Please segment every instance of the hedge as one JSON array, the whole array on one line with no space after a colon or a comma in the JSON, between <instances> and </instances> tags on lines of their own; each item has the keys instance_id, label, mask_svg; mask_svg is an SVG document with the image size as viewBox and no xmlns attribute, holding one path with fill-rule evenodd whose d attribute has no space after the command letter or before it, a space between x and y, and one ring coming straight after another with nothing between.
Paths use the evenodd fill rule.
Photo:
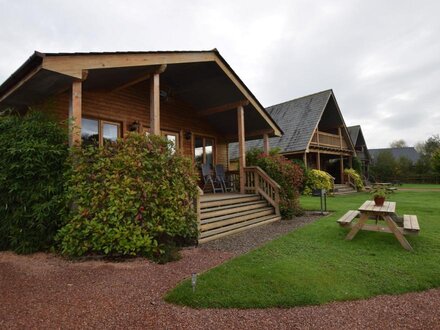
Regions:
<instances>
[{"instance_id":1,"label":"hedge","mask_svg":"<svg viewBox=\"0 0 440 330\"><path fill-rule=\"evenodd\" d=\"M192 202L197 193L197 176L191 160L173 152L170 143L160 136L146 136L132 133L126 139L100 147L89 146L85 148L74 150L69 160L71 170L67 180L68 200L72 206L67 218L67 224L60 231L57 237L63 254L70 256L80 256L88 254L96 254L110 256L131 256L138 255L157 259L165 255L176 241L194 241L197 237L197 218Z\"/></svg>"},{"instance_id":2,"label":"hedge","mask_svg":"<svg viewBox=\"0 0 440 330\"><path fill-rule=\"evenodd\" d=\"M65 162L68 155L67 130L49 117L40 112L30 111L26 116L20 116L11 114L0 117L0 250L12 250L18 253L30 253L42 250L46 250L52 246L55 234L62 224L60 215L64 207L63 171Z\"/></svg>"}]
</instances>

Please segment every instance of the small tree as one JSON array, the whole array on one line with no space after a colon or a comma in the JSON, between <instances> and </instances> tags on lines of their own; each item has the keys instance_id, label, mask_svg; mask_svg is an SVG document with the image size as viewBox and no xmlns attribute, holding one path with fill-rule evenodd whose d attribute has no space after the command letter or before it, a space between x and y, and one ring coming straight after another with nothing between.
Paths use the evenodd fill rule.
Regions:
<instances>
[{"instance_id":1,"label":"small tree","mask_svg":"<svg viewBox=\"0 0 440 330\"><path fill-rule=\"evenodd\" d=\"M390 143L390 147L393 148L402 148L407 147L407 143L402 139L398 139L400 140L396 140Z\"/></svg>"},{"instance_id":2,"label":"small tree","mask_svg":"<svg viewBox=\"0 0 440 330\"><path fill-rule=\"evenodd\" d=\"M433 152L432 157L432 164L434 171L438 174L436 175L440 175L440 148Z\"/></svg>"},{"instance_id":3,"label":"small tree","mask_svg":"<svg viewBox=\"0 0 440 330\"><path fill-rule=\"evenodd\" d=\"M372 174L377 180L384 181L389 181L393 180L395 176L396 162L391 152L389 151L381 151L378 155L376 160L374 164L370 169Z\"/></svg>"}]
</instances>

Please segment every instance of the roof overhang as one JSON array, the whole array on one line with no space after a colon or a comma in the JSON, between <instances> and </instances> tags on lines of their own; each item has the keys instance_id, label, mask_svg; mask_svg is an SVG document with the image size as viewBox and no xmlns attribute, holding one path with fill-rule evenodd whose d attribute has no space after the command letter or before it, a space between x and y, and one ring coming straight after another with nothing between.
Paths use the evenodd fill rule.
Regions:
<instances>
[{"instance_id":1,"label":"roof overhang","mask_svg":"<svg viewBox=\"0 0 440 330\"><path fill-rule=\"evenodd\" d=\"M206 120L220 131L231 142L236 141L237 121L236 105L216 112L212 110L227 105L235 105L241 102L245 110L246 138L258 137L266 133L272 136L281 136L282 131L261 104L226 62L217 50L205 51L140 52L66 53L44 53L36 52L12 75L0 86L0 108L29 105L69 89L73 80L83 80L83 90L112 90L131 82L144 79L164 66L167 68L161 76L161 84L170 89L171 93L180 97L194 107L199 114L206 111Z\"/></svg>"}]
</instances>

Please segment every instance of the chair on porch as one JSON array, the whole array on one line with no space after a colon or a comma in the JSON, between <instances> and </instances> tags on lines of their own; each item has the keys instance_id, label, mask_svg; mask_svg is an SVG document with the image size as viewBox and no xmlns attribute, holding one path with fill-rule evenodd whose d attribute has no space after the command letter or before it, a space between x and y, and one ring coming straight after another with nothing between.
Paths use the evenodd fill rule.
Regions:
<instances>
[{"instance_id":1,"label":"chair on porch","mask_svg":"<svg viewBox=\"0 0 440 330\"><path fill-rule=\"evenodd\" d=\"M209 164L202 164L202 173L204 184L203 190L204 192L206 188L210 186L212 188L212 192L214 193L221 192L223 193L224 191L222 183L217 180L217 178L212 178L210 166Z\"/></svg>"},{"instance_id":2,"label":"chair on porch","mask_svg":"<svg viewBox=\"0 0 440 330\"><path fill-rule=\"evenodd\" d=\"M235 190L234 183L228 178L227 178L225 173L224 166L221 164L219 164L215 165L216 180L221 183L225 192L232 192Z\"/></svg>"}]
</instances>

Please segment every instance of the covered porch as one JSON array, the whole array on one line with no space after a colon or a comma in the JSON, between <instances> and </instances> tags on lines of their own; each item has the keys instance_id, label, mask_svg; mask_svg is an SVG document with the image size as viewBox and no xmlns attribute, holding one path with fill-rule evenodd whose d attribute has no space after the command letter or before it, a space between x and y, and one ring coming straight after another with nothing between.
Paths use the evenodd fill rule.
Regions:
<instances>
[{"instance_id":1,"label":"covered porch","mask_svg":"<svg viewBox=\"0 0 440 330\"><path fill-rule=\"evenodd\" d=\"M278 202L276 183L260 170L246 166L245 139L264 138L266 150L269 150L269 137L280 136L282 132L260 103L217 51L213 50L196 52L155 52L42 54L37 52L5 83L9 90L4 94L0 94L0 105L6 106L10 105L25 112L29 106L45 111L64 121L69 120L70 126L69 144L73 146L88 144L102 145L126 136L131 132L146 134L162 135L172 142L175 151L192 159L195 166L200 169L204 164L213 172L216 165L222 165L228 172L228 144L236 141L239 145L239 167L236 177L237 184L236 193L257 195L271 210L275 218L279 219ZM242 203L238 197L216 198L216 203L221 205L205 207L212 204L202 192L198 202L199 220L204 220L202 214L209 209L210 215L226 217L235 224L249 220L260 221L262 217L252 206L242 205L230 214L224 209L232 207L230 202ZM222 208L213 214L213 208ZM246 211L253 214L242 214Z\"/></svg>"}]
</instances>

